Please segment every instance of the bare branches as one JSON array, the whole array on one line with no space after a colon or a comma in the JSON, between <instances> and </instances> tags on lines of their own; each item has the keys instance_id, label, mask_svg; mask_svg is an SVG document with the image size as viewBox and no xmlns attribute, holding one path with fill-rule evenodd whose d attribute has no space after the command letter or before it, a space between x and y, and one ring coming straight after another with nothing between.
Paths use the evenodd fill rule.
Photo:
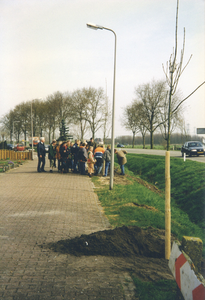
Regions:
<instances>
[{"instance_id":1,"label":"bare branches","mask_svg":"<svg viewBox=\"0 0 205 300\"><path fill-rule=\"evenodd\" d=\"M186 100L192 95L204 84L205 84L205 81L197 87L194 91L181 101L177 106L172 112L173 113L175 113L181 104Z\"/></svg>"}]
</instances>

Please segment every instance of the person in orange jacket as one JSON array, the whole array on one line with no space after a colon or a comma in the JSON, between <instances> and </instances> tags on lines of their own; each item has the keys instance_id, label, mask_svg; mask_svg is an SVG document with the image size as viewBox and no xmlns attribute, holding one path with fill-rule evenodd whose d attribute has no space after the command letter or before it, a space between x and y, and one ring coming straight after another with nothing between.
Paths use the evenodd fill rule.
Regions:
<instances>
[{"instance_id":1,"label":"person in orange jacket","mask_svg":"<svg viewBox=\"0 0 205 300\"><path fill-rule=\"evenodd\" d=\"M105 151L104 147L102 146L104 145L97 145L99 146L95 149L94 154L94 156L96 160L95 169L95 174L99 175L102 169L103 165L103 155Z\"/></svg>"}]
</instances>

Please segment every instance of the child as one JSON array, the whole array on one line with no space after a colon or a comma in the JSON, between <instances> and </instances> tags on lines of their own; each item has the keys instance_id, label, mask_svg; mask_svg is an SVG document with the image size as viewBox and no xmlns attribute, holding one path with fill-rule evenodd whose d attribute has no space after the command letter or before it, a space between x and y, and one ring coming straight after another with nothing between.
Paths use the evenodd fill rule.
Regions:
<instances>
[{"instance_id":1,"label":"child","mask_svg":"<svg viewBox=\"0 0 205 300\"><path fill-rule=\"evenodd\" d=\"M89 147L88 156L87 164L88 166L88 174L90 178L91 176L94 172L94 165L95 161L93 153L93 146L91 146Z\"/></svg>"}]
</instances>

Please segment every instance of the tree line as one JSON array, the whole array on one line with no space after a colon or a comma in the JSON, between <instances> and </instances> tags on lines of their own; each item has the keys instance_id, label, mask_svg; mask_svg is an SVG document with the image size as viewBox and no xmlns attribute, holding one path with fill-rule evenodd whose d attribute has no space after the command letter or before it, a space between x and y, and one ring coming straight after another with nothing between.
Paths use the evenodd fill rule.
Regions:
<instances>
[{"instance_id":1,"label":"tree line","mask_svg":"<svg viewBox=\"0 0 205 300\"><path fill-rule=\"evenodd\" d=\"M133 147L135 143L135 136L137 133L141 133L143 146L145 147L145 137L148 132L150 135L150 147L153 148L154 142L154 133L159 129L165 140L166 140L168 133L168 125L167 121L168 117L169 92L165 81L152 81L152 82L140 85L135 88L135 92L136 98L132 102L124 108L124 112L122 120L122 124L129 130L131 130L133 135L132 143ZM170 121L170 134L179 127L183 132L185 126L182 112L184 111L181 105L174 114L171 114ZM177 106L180 102L180 96L176 93L172 98L171 109Z\"/></svg>"},{"instance_id":2,"label":"tree line","mask_svg":"<svg viewBox=\"0 0 205 300\"><path fill-rule=\"evenodd\" d=\"M18 142L21 134L24 134L24 139L26 142L28 135L31 136L31 122L33 125L33 136L42 135L47 131L50 143L52 139L56 138L56 130L61 128L62 119L67 126L73 125L77 125L79 129L76 134L80 139L84 139L84 135L89 128L94 138L96 133L101 128L103 128L105 138L107 137L110 118L110 111L108 101L103 89L90 87L86 88L78 89L71 93L68 92L62 93L58 91L50 95L44 100L34 99L30 101L20 103L10 110L1 120L1 134L3 141L6 135L9 135L11 141L13 141L15 137Z\"/></svg>"},{"instance_id":3,"label":"tree line","mask_svg":"<svg viewBox=\"0 0 205 300\"><path fill-rule=\"evenodd\" d=\"M191 140L197 140L202 142L203 138L196 135L191 135L187 133L173 133L171 136L171 141L170 141L172 145L175 145L180 148L180 146L184 144L186 141ZM124 136L119 136L115 138L115 143L119 143L125 145L132 145L133 139L133 137L128 135ZM165 150L166 148L166 142L161 133L155 133L154 136L154 145L160 145L164 147ZM136 136L134 146L141 145L143 144L143 140L141 136ZM150 138L147 134L145 137L145 143L144 148L146 148L150 143ZM108 143L111 141L107 140Z\"/></svg>"}]
</instances>

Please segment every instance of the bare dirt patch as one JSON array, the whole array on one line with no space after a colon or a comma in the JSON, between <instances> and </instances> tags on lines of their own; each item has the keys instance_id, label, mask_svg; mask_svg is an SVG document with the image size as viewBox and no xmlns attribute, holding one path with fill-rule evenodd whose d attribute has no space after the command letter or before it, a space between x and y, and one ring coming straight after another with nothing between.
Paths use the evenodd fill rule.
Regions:
<instances>
[{"instance_id":1,"label":"bare dirt patch","mask_svg":"<svg viewBox=\"0 0 205 300\"><path fill-rule=\"evenodd\" d=\"M156 187L157 183L156 181L155 185L153 185L149 183L138 177L135 177L134 180L138 182L140 184L144 186L153 192L157 193L157 194L161 195L164 193Z\"/></svg>"},{"instance_id":2,"label":"bare dirt patch","mask_svg":"<svg viewBox=\"0 0 205 300\"><path fill-rule=\"evenodd\" d=\"M40 245L44 248L48 248L53 251L62 254L69 254L77 257L81 257L85 256L89 257L93 256L100 257L108 257L110 264L120 272L129 272L141 279L151 281L162 279L174 279L168 267L168 261L164 259L165 238L165 234L164 230L161 230L150 227L145 230L139 227L133 226L128 227L124 226L123 227L119 227L112 230L107 230L93 233L89 235L82 235L73 239L61 240L55 243L51 243L46 245Z\"/></svg>"},{"instance_id":3,"label":"bare dirt patch","mask_svg":"<svg viewBox=\"0 0 205 300\"><path fill-rule=\"evenodd\" d=\"M154 207L143 204L139 204L134 202L132 203L128 203L123 206L133 206L133 207L137 206L137 207L145 209L155 211L159 211Z\"/></svg>"},{"instance_id":4,"label":"bare dirt patch","mask_svg":"<svg viewBox=\"0 0 205 300\"><path fill-rule=\"evenodd\" d=\"M121 257L142 256L156 258L164 258L165 254L164 252L165 244L165 234L164 230L161 230L150 227L145 230L141 228L136 226L132 227L123 226L111 230L107 230L94 233L88 235L84 235L77 237L73 239L61 240L56 243L52 243L47 246L55 252L66 253L77 256L87 255L89 256L93 255L114 256Z\"/></svg>"},{"instance_id":5,"label":"bare dirt patch","mask_svg":"<svg viewBox=\"0 0 205 300\"><path fill-rule=\"evenodd\" d=\"M128 178L126 175L120 175L118 170L119 169L115 170L113 181L115 185L116 184L125 185L132 184L132 183ZM106 177L100 176L99 179L101 185L109 185L110 183L110 177Z\"/></svg>"},{"instance_id":6,"label":"bare dirt patch","mask_svg":"<svg viewBox=\"0 0 205 300\"><path fill-rule=\"evenodd\" d=\"M163 195L163 192L157 188L157 183L156 181L155 185L149 183L142 179L138 177L131 177L128 175L120 175L120 171L121 172L119 168L116 168L114 171L114 179L113 177L114 184L127 185L133 184L132 183L132 181L130 179L134 180L140 184L144 186L148 189L155 193L160 194L158 195ZM109 185L110 183L110 177L101 177L101 176L99 177L100 185Z\"/></svg>"}]
</instances>

